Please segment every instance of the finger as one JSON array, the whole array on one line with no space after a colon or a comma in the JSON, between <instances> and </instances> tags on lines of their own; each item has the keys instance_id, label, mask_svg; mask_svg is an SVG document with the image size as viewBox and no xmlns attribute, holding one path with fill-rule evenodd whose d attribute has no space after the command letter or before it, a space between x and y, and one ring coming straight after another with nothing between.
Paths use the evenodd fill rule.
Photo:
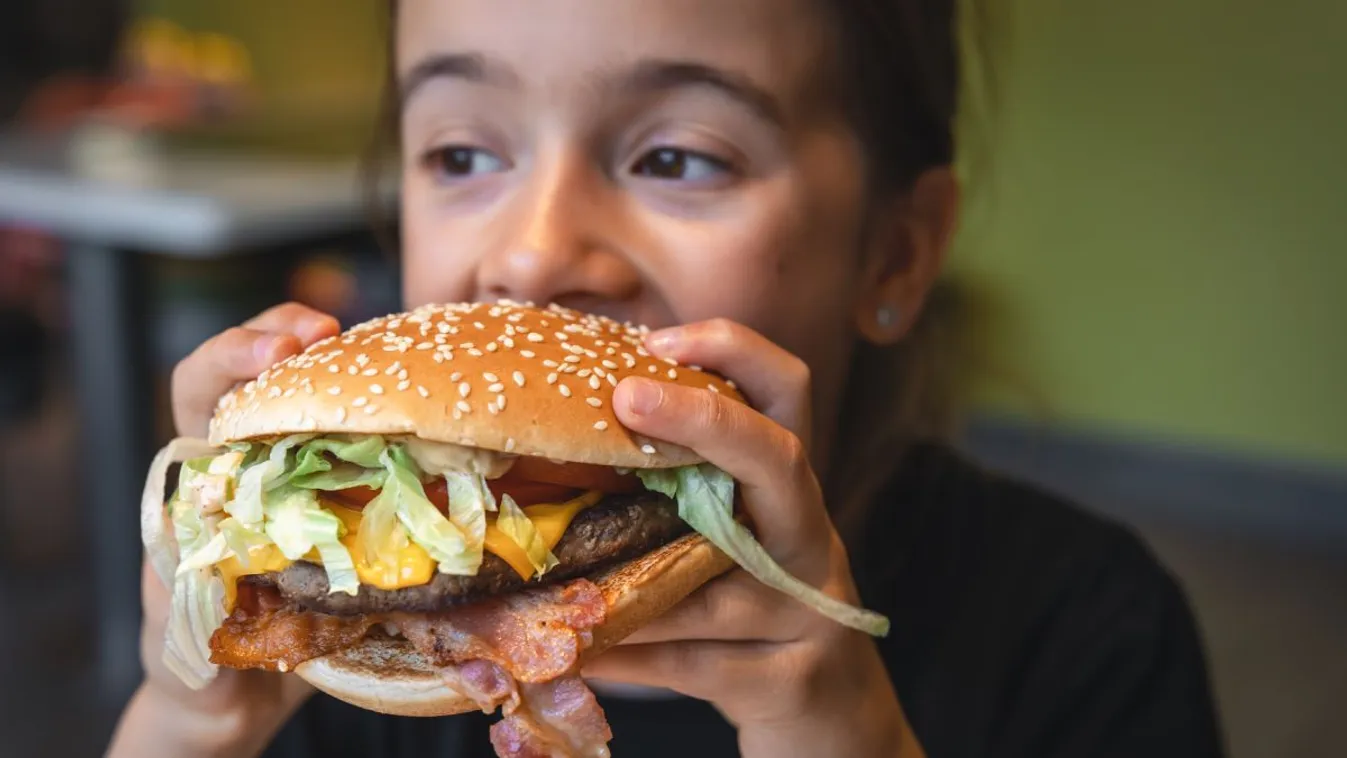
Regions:
<instances>
[{"instance_id":1,"label":"finger","mask_svg":"<svg viewBox=\"0 0 1347 758\"><path fill-rule=\"evenodd\" d=\"M763 666L770 647L746 642L683 641L613 647L584 665L581 672L582 676L610 682L669 689L694 698L716 702L734 701L746 688L756 692L770 691L771 682L763 682L763 671L776 675L771 666Z\"/></svg>"},{"instance_id":2,"label":"finger","mask_svg":"<svg viewBox=\"0 0 1347 758\"><path fill-rule=\"evenodd\" d=\"M234 327L208 340L175 367L172 378L174 419L180 434L187 436L205 436L210 417L214 412L217 401L237 383L253 378L275 363L301 350L301 340L292 334L280 334L244 327Z\"/></svg>"},{"instance_id":3,"label":"finger","mask_svg":"<svg viewBox=\"0 0 1347 758\"><path fill-rule=\"evenodd\" d=\"M657 331L647 337L647 348L657 356L673 358L681 363L700 366L732 379L754 407L807 441L810 437L810 370L804 362L757 332L727 319L714 319Z\"/></svg>"},{"instance_id":4,"label":"finger","mask_svg":"<svg viewBox=\"0 0 1347 758\"><path fill-rule=\"evenodd\" d=\"M705 585L665 614L653 620L624 639L620 644L627 645L686 640L753 641L792 641L802 636L801 614L793 612L797 606L787 606L785 595L767 587L742 570L737 570Z\"/></svg>"},{"instance_id":5,"label":"finger","mask_svg":"<svg viewBox=\"0 0 1347 758\"><path fill-rule=\"evenodd\" d=\"M614 391L613 408L620 422L636 433L689 448L736 479L761 543L782 566L805 581L825 575L827 550L810 550L833 533L821 494L801 438L751 408L716 393L631 376L623 380Z\"/></svg>"},{"instance_id":6,"label":"finger","mask_svg":"<svg viewBox=\"0 0 1347 758\"><path fill-rule=\"evenodd\" d=\"M256 330L281 334L291 334L298 338L304 347L327 337L337 335L340 331L340 324L334 317L298 303L288 302L271 308L254 317L244 324L245 327Z\"/></svg>"}]
</instances>

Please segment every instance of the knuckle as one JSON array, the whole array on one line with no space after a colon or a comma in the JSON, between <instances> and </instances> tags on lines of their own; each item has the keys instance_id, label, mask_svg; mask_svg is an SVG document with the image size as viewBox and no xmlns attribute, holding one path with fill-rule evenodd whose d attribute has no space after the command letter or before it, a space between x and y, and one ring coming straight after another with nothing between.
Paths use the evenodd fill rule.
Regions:
<instances>
[{"instance_id":1,"label":"knuckle","mask_svg":"<svg viewBox=\"0 0 1347 758\"><path fill-rule=\"evenodd\" d=\"M812 386L812 372L808 364L797 356L791 355L785 373L786 378L791 389L802 396L808 396Z\"/></svg>"},{"instance_id":2,"label":"knuckle","mask_svg":"<svg viewBox=\"0 0 1347 758\"><path fill-rule=\"evenodd\" d=\"M812 469L807 448L800 436L790 430L783 430L781 445L783 463L792 481L804 481L812 477Z\"/></svg>"}]
</instances>

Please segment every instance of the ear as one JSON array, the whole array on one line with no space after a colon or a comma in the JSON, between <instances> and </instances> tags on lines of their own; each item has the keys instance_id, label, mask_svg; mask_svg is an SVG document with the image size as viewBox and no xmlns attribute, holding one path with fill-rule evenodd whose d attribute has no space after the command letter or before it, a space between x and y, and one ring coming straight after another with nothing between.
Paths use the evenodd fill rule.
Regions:
<instances>
[{"instance_id":1,"label":"ear","mask_svg":"<svg viewBox=\"0 0 1347 758\"><path fill-rule=\"evenodd\" d=\"M859 333L868 341L878 344L893 344L906 335L924 306L928 294L942 271L948 247L957 223L960 191L952 166L942 166L927 170L918 177L909 191L884 200L873 210L864 258L866 262L854 318Z\"/></svg>"}]
</instances>

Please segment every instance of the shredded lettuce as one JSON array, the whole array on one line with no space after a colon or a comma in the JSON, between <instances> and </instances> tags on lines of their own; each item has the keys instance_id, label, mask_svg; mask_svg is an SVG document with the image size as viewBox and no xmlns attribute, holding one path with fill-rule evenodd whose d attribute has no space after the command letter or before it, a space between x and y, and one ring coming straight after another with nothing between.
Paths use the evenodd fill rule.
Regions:
<instances>
[{"instance_id":1,"label":"shredded lettuce","mask_svg":"<svg viewBox=\"0 0 1347 758\"><path fill-rule=\"evenodd\" d=\"M264 513L264 493L268 490L286 483L287 464L292 448L310 439L314 435L292 435L279 441L271 447L265 459L261 459L244 469L240 475L235 498L225 505L224 510L242 523L252 525L262 521Z\"/></svg>"},{"instance_id":2,"label":"shredded lettuce","mask_svg":"<svg viewBox=\"0 0 1347 758\"><path fill-rule=\"evenodd\" d=\"M882 615L844 603L795 578L777 564L746 527L733 519L734 480L725 471L706 463L674 469L637 471L647 489L662 493L676 500L680 517L762 583L793 597L824 615L846 626L877 636L887 636L890 621Z\"/></svg>"},{"instance_id":3,"label":"shredded lettuce","mask_svg":"<svg viewBox=\"0 0 1347 758\"><path fill-rule=\"evenodd\" d=\"M388 566L396 561L396 550L405 547L407 535L437 561L440 573L475 576L481 563L483 553L481 543L471 544L464 532L434 506L427 498L420 480L420 472L415 463L400 446L394 445L384 450L380 457L387 474L381 493L364 509L360 530L366 553L375 556ZM392 524L400 525L407 533L399 534Z\"/></svg>"},{"instance_id":4,"label":"shredded lettuce","mask_svg":"<svg viewBox=\"0 0 1347 758\"><path fill-rule=\"evenodd\" d=\"M532 521L507 493L501 497L500 510L496 523L497 528L524 551L537 576L541 576L558 564L558 560L548 548Z\"/></svg>"},{"instance_id":5,"label":"shredded lettuce","mask_svg":"<svg viewBox=\"0 0 1347 758\"><path fill-rule=\"evenodd\" d=\"M288 560L298 560L316 548L322 560L329 584L329 592L344 592L350 595L358 594L359 582L350 553L339 541L345 532L344 524L337 516L321 507L314 491L285 485L268 494L265 513L266 517L265 533Z\"/></svg>"},{"instance_id":6,"label":"shredded lettuce","mask_svg":"<svg viewBox=\"0 0 1347 758\"><path fill-rule=\"evenodd\" d=\"M231 552L245 569L251 570L253 566L253 552L255 548L267 547L273 544L263 531L252 528L231 517L221 520L217 527Z\"/></svg>"}]
</instances>

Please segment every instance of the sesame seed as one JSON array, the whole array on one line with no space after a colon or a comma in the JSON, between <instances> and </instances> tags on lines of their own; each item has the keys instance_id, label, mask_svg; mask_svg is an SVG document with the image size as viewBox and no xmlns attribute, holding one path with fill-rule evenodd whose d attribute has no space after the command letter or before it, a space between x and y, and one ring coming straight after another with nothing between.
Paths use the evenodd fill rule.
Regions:
<instances>
[{"instance_id":1,"label":"sesame seed","mask_svg":"<svg viewBox=\"0 0 1347 758\"><path fill-rule=\"evenodd\" d=\"M372 415L379 410L379 406L370 404L364 408L364 413L367 415Z\"/></svg>"},{"instance_id":2,"label":"sesame seed","mask_svg":"<svg viewBox=\"0 0 1347 758\"><path fill-rule=\"evenodd\" d=\"M476 328L480 330L484 330L485 326L479 321L477 321L473 322L473 324Z\"/></svg>"},{"instance_id":3,"label":"sesame seed","mask_svg":"<svg viewBox=\"0 0 1347 758\"><path fill-rule=\"evenodd\" d=\"M293 387L292 387L284 391L283 396L287 398L292 397L296 394L297 390Z\"/></svg>"},{"instance_id":4,"label":"sesame seed","mask_svg":"<svg viewBox=\"0 0 1347 758\"><path fill-rule=\"evenodd\" d=\"M606 368L610 370L616 370L619 368L617 364L611 360L605 359L600 363Z\"/></svg>"},{"instance_id":5,"label":"sesame seed","mask_svg":"<svg viewBox=\"0 0 1347 758\"><path fill-rule=\"evenodd\" d=\"M595 397L590 397L585 400L591 406L597 408L602 407L602 399Z\"/></svg>"},{"instance_id":6,"label":"sesame seed","mask_svg":"<svg viewBox=\"0 0 1347 758\"><path fill-rule=\"evenodd\" d=\"M404 368L398 372L397 377L400 380L406 380L408 377L408 371Z\"/></svg>"},{"instance_id":7,"label":"sesame seed","mask_svg":"<svg viewBox=\"0 0 1347 758\"><path fill-rule=\"evenodd\" d=\"M282 395L282 391L280 387L273 385L268 393L268 397L277 398Z\"/></svg>"},{"instance_id":8,"label":"sesame seed","mask_svg":"<svg viewBox=\"0 0 1347 758\"><path fill-rule=\"evenodd\" d=\"M589 379L589 389L597 389L604 384L598 380L600 379L596 376L590 376Z\"/></svg>"},{"instance_id":9,"label":"sesame seed","mask_svg":"<svg viewBox=\"0 0 1347 758\"><path fill-rule=\"evenodd\" d=\"M498 349L498 345L495 341L487 344L486 349L487 352L496 352Z\"/></svg>"},{"instance_id":10,"label":"sesame seed","mask_svg":"<svg viewBox=\"0 0 1347 758\"><path fill-rule=\"evenodd\" d=\"M345 419L347 414L347 409L344 407L338 407L336 414L336 418L339 423L343 423Z\"/></svg>"},{"instance_id":11,"label":"sesame seed","mask_svg":"<svg viewBox=\"0 0 1347 758\"><path fill-rule=\"evenodd\" d=\"M649 373L653 374L658 373L658 368L654 365L649 365L648 368Z\"/></svg>"},{"instance_id":12,"label":"sesame seed","mask_svg":"<svg viewBox=\"0 0 1347 758\"><path fill-rule=\"evenodd\" d=\"M586 349L582 351L586 357L593 359L597 359L598 355L594 350Z\"/></svg>"},{"instance_id":13,"label":"sesame seed","mask_svg":"<svg viewBox=\"0 0 1347 758\"><path fill-rule=\"evenodd\" d=\"M577 363L582 359L576 355L567 355L563 360L568 363Z\"/></svg>"},{"instance_id":14,"label":"sesame seed","mask_svg":"<svg viewBox=\"0 0 1347 758\"><path fill-rule=\"evenodd\" d=\"M523 357L531 359L537 355L533 351L527 350L523 350L519 352Z\"/></svg>"},{"instance_id":15,"label":"sesame seed","mask_svg":"<svg viewBox=\"0 0 1347 758\"><path fill-rule=\"evenodd\" d=\"M351 365L348 369L348 373L353 376L359 373L357 366Z\"/></svg>"},{"instance_id":16,"label":"sesame seed","mask_svg":"<svg viewBox=\"0 0 1347 758\"><path fill-rule=\"evenodd\" d=\"M450 382L455 382L459 381L462 377L462 373L457 371L452 373L449 377Z\"/></svg>"},{"instance_id":17,"label":"sesame seed","mask_svg":"<svg viewBox=\"0 0 1347 758\"><path fill-rule=\"evenodd\" d=\"M483 372L482 377L489 382L495 382L499 381L497 375L493 373L489 372Z\"/></svg>"},{"instance_id":18,"label":"sesame seed","mask_svg":"<svg viewBox=\"0 0 1347 758\"><path fill-rule=\"evenodd\" d=\"M375 376L378 374L378 370L375 368L369 368L362 372L364 376Z\"/></svg>"},{"instance_id":19,"label":"sesame seed","mask_svg":"<svg viewBox=\"0 0 1347 758\"><path fill-rule=\"evenodd\" d=\"M498 339L506 347L512 349L515 347L514 340L508 336L504 336Z\"/></svg>"},{"instance_id":20,"label":"sesame seed","mask_svg":"<svg viewBox=\"0 0 1347 758\"><path fill-rule=\"evenodd\" d=\"M726 382L727 386L732 389L737 389L737 387L734 381L732 380L728 380L727 378Z\"/></svg>"},{"instance_id":21,"label":"sesame seed","mask_svg":"<svg viewBox=\"0 0 1347 758\"><path fill-rule=\"evenodd\" d=\"M567 385L562 384L558 387L560 392L563 397L571 397L571 391Z\"/></svg>"},{"instance_id":22,"label":"sesame seed","mask_svg":"<svg viewBox=\"0 0 1347 758\"><path fill-rule=\"evenodd\" d=\"M606 372L602 369L596 367L593 370L594 375L601 378L605 376Z\"/></svg>"},{"instance_id":23,"label":"sesame seed","mask_svg":"<svg viewBox=\"0 0 1347 758\"><path fill-rule=\"evenodd\" d=\"M429 392L424 386L418 385L416 389L418 393L421 397L425 398L429 398Z\"/></svg>"},{"instance_id":24,"label":"sesame seed","mask_svg":"<svg viewBox=\"0 0 1347 758\"><path fill-rule=\"evenodd\" d=\"M384 372L385 375L391 376L397 373L401 366L400 361L394 361Z\"/></svg>"},{"instance_id":25,"label":"sesame seed","mask_svg":"<svg viewBox=\"0 0 1347 758\"><path fill-rule=\"evenodd\" d=\"M365 406L368 402L367 398L363 396L359 396L352 403L353 407L359 408Z\"/></svg>"},{"instance_id":26,"label":"sesame seed","mask_svg":"<svg viewBox=\"0 0 1347 758\"><path fill-rule=\"evenodd\" d=\"M592 370L585 368L587 369L582 369L577 372L577 376L580 378L584 378L589 376Z\"/></svg>"},{"instance_id":27,"label":"sesame seed","mask_svg":"<svg viewBox=\"0 0 1347 758\"><path fill-rule=\"evenodd\" d=\"M341 394L342 389L339 385L335 385L328 388L327 392L331 395L336 396Z\"/></svg>"},{"instance_id":28,"label":"sesame seed","mask_svg":"<svg viewBox=\"0 0 1347 758\"><path fill-rule=\"evenodd\" d=\"M608 427L608 422L604 420L600 420L594 423L593 428L600 431L606 430Z\"/></svg>"},{"instance_id":29,"label":"sesame seed","mask_svg":"<svg viewBox=\"0 0 1347 758\"><path fill-rule=\"evenodd\" d=\"M470 405L464 400L460 400L456 402L456 408L463 413L470 413L471 409Z\"/></svg>"},{"instance_id":30,"label":"sesame seed","mask_svg":"<svg viewBox=\"0 0 1347 758\"><path fill-rule=\"evenodd\" d=\"M370 360L366 354L362 353L356 356L355 361L356 365L362 368L368 364Z\"/></svg>"},{"instance_id":31,"label":"sesame seed","mask_svg":"<svg viewBox=\"0 0 1347 758\"><path fill-rule=\"evenodd\" d=\"M487 404L487 408L491 415L495 415L499 413L499 411L495 404L490 402Z\"/></svg>"},{"instance_id":32,"label":"sesame seed","mask_svg":"<svg viewBox=\"0 0 1347 758\"><path fill-rule=\"evenodd\" d=\"M470 394L471 388L470 384L467 382L461 382L458 387L459 393L462 398L466 398Z\"/></svg>"},{"instance_id":33,"label":"sesame seed","mask_svg":"<svg viewBox=\"0 0 1347 758\"><path fill-rule=\"evenodd\" d=\"M525 386L525 377L523 373L519 371L515 371L512 378L517 386L521 388Z\"/></svg>"},{"instance_id":34,"label":"sesame seed","mask_svg":"<svg viewBox=\"0 0 1347 758\"><path fill-rule=\"evenodd\" d=\"M550 385L555 384L558 378L558 374L554 372L549 374L546 378L546 382Z\"/></svg>"},{"instance_id":35,"label":"sesame seed","mask_svg":"<svg viewBox=\"0 0 1347 758\"><path fill-rule=\"evenodd\" d=\"M340 368L336 365L331 363L328 367L329 373L340 373Z\"/></svg>"},{"instance_id":36,"label":"sesame seed","mask_svg":"<svg viewBox=\"0 0 1347 758\"><path fill-rule=\"evenodd\" d=\"M708 389L713 392L718 394L721 392L720 391L716 386L712 384L708 384Z\"/></svg>"},{"instance_id":37,"label":"sesame seed","mask_svg":"<svg viewBox=\"0 0 1347 758\"><path fill-rule=\"evenodd\" d=\"M476 346L473 342L463 342L458 346L462 349L470 349Z\"/></svg>"},{"instance_id":38,"label":"sesame seed","mask_svg":"<svg viewBox=\"0 0 1347 758\"><path fill-rule=\"evenodd\" d=\"M375 384L371 384L369 388L370 392L376 395L381 395L384 391L382 386L376 383Z\"/></svg>"},{"instance_id":39,"label":"sesame seed","mask_svg":"<svg viewBox=\"0 0 1347 758\"><path fill-rule=\"evenodd\" d=\"M610 373L606 376L606 380L608 381L611 386L616 387L618 383L615 375Z\"/></svg>"},{"instance_id":40,"label":"sesame seed","mask_svg":"<svg viewBox=\"0 0 1347 758\"><path fill-rule=\"evenodd\" d=\"M642 445L641 451L647 455L652 455L656 454L657 450L653 445L647 443Z\"/></svg>"},{"instance_id":41,"label":"sesame seed","mask_svg":"<svg viewBox=\"0 0 1347 758\"><path fill-rule=\"evenodd\" d=\"M534 332L529 332L527 335L527 340L535 343L542 342L545 338L540 333Z\"/></svg>"},{"instance_id":42,"label":"sesame seed","mask_svg":"<svg viewBox=\"0 0 1347 758\"><path fill-rule=\"evenodd\" d=\"M677 378L677 374L676 370L672 368L668 370L667 375L671 380Z\"/></svg>"},{"instance_id":43,"label":"sesame seed","mask_svg":"<svg viewBox=\"0 0 1347 758\"><path fill-rule=\"evenodd\" d=\"M550 368L554 368L558 366L558 363L549 359L545 359L543 362L543 365Z\"/></svg>"},{"instance_id":44,"label":"sesame seed","mask_svg":"<svg viewBox=\"0 0 1347 758\"><path fill-rule=\"evenodd\" d=\"M461 420L462 416L462 412L455 407L452 411L452 416L454 420Z\"/></svg>"},{"instance_id":45,"label":"sesame seed","mask_svg":"<svg viewBox=\"0 0 1347 758\"><path fill-rule=\"evenodd\" d=\"M507 438L504 447L506 452L512 451L515 447L516 443L513 438Z\"/></svg>"},{"instance_id":46,"label":"sesame seed","mask_svg":"<svg viewBox=\"0 0 1347 758\"><path fill-rule=\"evenodd\" d=\"M406 391L410 386L410 382L406 380L402 380L396 385L396 389L401 392L402 391Z\"/></svg>"},{"instance_id":47,"label":"sesame seed","mask_svg":"<svg viewBox=\"0 0 1347 758\"><path fill-rule=\"evenodd\" d=\"M475 357L483 357L483 352L474 348L467 350L469 354Z\"/></svg>"},{"instance_id":48,"label":"sesame seed","mask_svg":"<svg viewBox=\"0 0 1347 758\"><path fill-rule=\"evenodd\" d=\"M554 336L560 341L565 342L568 340L568 336L563 332L554 332Z\"/></svg>"},{"instance_id":49,"label":"sesame seed","mask_svg":"<svg viewBox=\"0 0 1347 758\"><path fill-rule=\"evenodd\" d=\"M496 405L500 410L504 410L506 403L506 397L502 394L498 394L496 398Z\"/></svg>"}]
</instances>

